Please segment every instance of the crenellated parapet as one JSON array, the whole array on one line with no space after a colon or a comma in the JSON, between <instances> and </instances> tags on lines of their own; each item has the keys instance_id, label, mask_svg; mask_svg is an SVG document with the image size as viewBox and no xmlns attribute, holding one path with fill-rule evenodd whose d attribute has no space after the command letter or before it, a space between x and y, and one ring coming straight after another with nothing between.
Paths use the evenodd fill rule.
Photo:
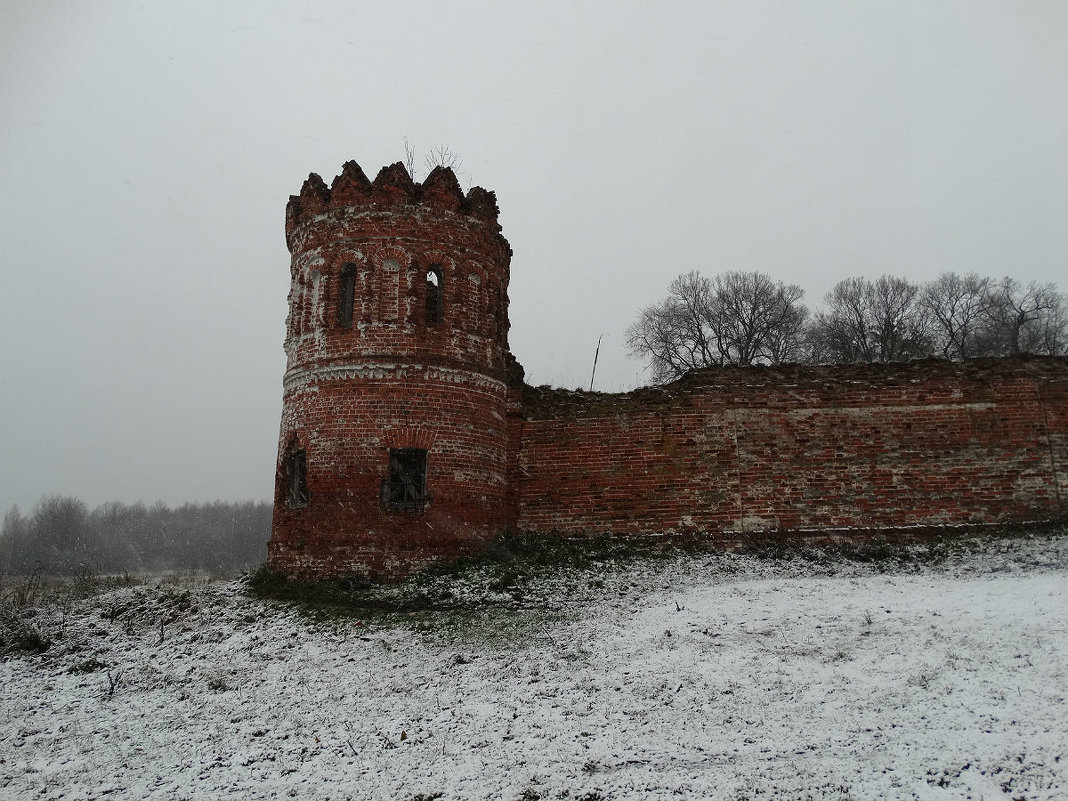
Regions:
<instances>
[{"instance_id":1,"label":"crenellated parapet","mask_svg":"<svg viewBox=\"0 0 1068 801\"><path fill-rule=\"evenodd\" d=\"M478 187L464 195L451 168L436 167L422 184L414 183L400 162L383 168L372 183L355 161L348 161L329 187L314 173L306 180L300 195L290 199L287 214L287 242L291 255L291 291L286 343L289 370L365 359L378 364L383 358L470 365L501 380L505 367L508 328L507 311L511 249L497 222L496 195Z\"/></svg>"},{"instance_id":2,"label":"crenellated parapet","mask_svg":"<svg viewBox=\"0 0 1068 801\"><path fill-rule=\"evenodd\" d=\"M318 174L312 173L304 183L299 194L290 196L286 211L286 228L287 244L292 245L292 233L305 222L334 209L352 208L370 211L394 211L406 207L421 207L435 211L471 217L490 224L499 231L498 217L499 213L495 193L479 187L472 187L465 195L452 168L439 166L434 168L422 183L414 182L402 162L383 167L372 183L355 161L348 161L329 187Z\"/></svg>"}]
</instances>

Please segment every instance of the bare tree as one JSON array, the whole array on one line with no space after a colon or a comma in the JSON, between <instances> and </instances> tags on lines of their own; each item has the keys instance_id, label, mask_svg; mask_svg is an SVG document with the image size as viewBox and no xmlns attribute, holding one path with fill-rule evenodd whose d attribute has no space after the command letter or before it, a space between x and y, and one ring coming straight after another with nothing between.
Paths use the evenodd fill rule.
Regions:
<instances>
[{"instance_id":1,"label":"bare tree","mask_svg":"<svg viewBox=\"0 0 1068 801\"><path fill-rule=\"evenodd\" d=\"M655 381L667 381L680 376L688 371L714 363L712 351L704 324L702 311L710 305L711 283L707 278L695 271L675 277L669 286L667 297L641 310L637 320L626 330L627 347L633 355L646 361Z\"/></svg>"},{"instance_id":2,"label":"bare tree","mask_svg":"<svg viewBox=\"0 0 1068 801\"><path fill-rule=\"evenodd\" d=\"M778 363L798 358L802 352L807 311L801 302L803 291L797 285L784 285L759 272L725 272L710 279L695 271L676 277L670 284L667 297L641 310L638 318L627 330L627 345L632 354L646 361L656 381L666 381L680 376L689 370L712 365Z\"/></svg>"},{"instance_id":3,"label":"bare tree","mask_svg":"<svg viewBox=\"0 0 1068 801\"><path fill-rule=\"evenodd\" d=\"M9 574L15 572L26 572L31 563L23 564L26 551L26 544L30 537L30 526L29 522L15 505L5 513L0 531L0 570L4 574Z\"/></svg>"},{"instance_id":4,"label":"bare tree","mask_svg":"<svg viewBox=\"0 0 1068 801\"><path fill-rule=\"evenodd\" d=\"M863 278L848 278L838 283L825 298L830 310L818 312L810 329L810 350L813 360L819 362L853 362L870 361L871 352L868 315L865 310L864 298L865 284Z\"/></svg>"},{"instance_id":5,"label":"bare tree","mask_svg":"<svg viewBox=\"0 0 1068 801\"><path fill-rule=\"evenodd\" d=\"M920 292L919 303L928 317L934 351L946 359L957 360L982 355L983 341L986 337L986 318L984 314L992 280L973 274L960 276L954 272L948 272L927 283Z\"/></svg>"},{"instance_id":6,"label":"bare tree","mask_svg":"<svg viewBox=\"0 0 1068 801\"><path fill-rule=\"evenodd\" d=\"M1022 353L1063 354L1068 344L1068 302L1053 283L1040 284L1034 281L1025 286L1015 279L1007 277L991 286L985 296L983 310L986 328L985 352L991 355L1014 355Z\"/></svg>"},{"instance_id":7,"label":"bare tree","mask_svg":"<svg viewBox=\"0 0 1068 801\"><path fill-rule=\"evenodd\" d=\"M838 283L826 297L828 311L818 313L810 333L813 351L819 361L842 362L896 362L930 355L931 349L928 333L928 319L917 299L920 287L900 278L884 275L874 281L861 277L848 278Z\"/></svg>"},{"instance_id":8,"label":"bare tree","mask_svg":"<svg viewBox=\"0 0 1068 801\"><path fill-rule=\"evenodd\" d=\"M1058 356L1068 356L1068 298L1063 294L1059 294L1057 302L1045 317L1042 334L1042 343L1040 353Z\"/></svg>"},{"instance_id":9,"label":"bare tree","mask_svg":"<svg viewBox=\"0 0 1068 801\"><path fill-rule=\"evenodd\" d=\"M87 552L90 544L91 534L88 522L89 512L84 502L74 498L61 496L47 496L39 501L34 510L32 520L34 535L55 549L81 555Z\"/></svg>"},{"instance_id":10,"label":"bare tree","mask_svg":"<svg viewBox=\"0 0 1068 801\"><path fill-rule=\"evenodd\" d=\"M797 358L801 353L802 334L808 311L801 303L804 293L800 287L776 282L764 273L730 271L713 277L712 303L708 321L719 357L718 363L746 365L762 363L779 363Z\"/></svg>"}]
</instances>

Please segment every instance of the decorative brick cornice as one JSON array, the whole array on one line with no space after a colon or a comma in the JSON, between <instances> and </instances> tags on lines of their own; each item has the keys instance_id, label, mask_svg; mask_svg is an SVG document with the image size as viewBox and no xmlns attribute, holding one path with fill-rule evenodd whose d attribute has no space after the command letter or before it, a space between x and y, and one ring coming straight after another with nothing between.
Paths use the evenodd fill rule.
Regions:
<instances>
[{"instance_id":1,"label":"decorative brick cornice","mask_svg":"<svg viewBox=\"0 0 1068 801\"><path fill-rule=\"evenodd\" d=\"M399 362L369 362L333 364L316 367L301 367L288 370L283 379L283 388L286 394L300 390L321 382L361 380L383 380L402 381L407 378L418 376L425 380L439 381L450 384L463 384L475 391L479 390L494 394L504 394L505 382L471 369Z\"/></svg>"}]
</instances>

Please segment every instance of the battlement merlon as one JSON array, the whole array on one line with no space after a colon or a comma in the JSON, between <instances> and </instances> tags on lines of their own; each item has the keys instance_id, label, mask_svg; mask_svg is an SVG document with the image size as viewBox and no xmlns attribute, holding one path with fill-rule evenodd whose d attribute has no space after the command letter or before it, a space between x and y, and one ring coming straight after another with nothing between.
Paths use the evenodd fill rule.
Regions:
<instances>
[{"instance_id":1,"label":"battlement merlon","mask_svg":"<svg viewBox=\"0 0 1068 801\"><path fill-rule=\"evenodd\" d=\"M464 215L489 223L499 232L501 228L498 222L499 210L494 192L475 186L464 194L452 168L436 166L422 183L414 183L403 163L399 162L382 168L373 182L369 181L362 169L355 161L348 161L329 187L317 173L311 173L298 194L290 196L286 209L286 232L287 246L291 245L293 232L304 222L333 209L360 208L371 210L394 210L406 206L421 206L439 212Z\"/></svg>"}]
</instances>

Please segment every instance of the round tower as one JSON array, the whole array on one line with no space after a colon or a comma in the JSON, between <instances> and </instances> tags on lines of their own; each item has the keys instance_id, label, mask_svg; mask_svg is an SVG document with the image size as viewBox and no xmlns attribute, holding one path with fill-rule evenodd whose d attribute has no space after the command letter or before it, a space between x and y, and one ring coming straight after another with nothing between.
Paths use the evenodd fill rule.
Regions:
<instances>
[{"instance_id":1,"label":"round tower","mask_svg":"<svg viewBox=\"0 0 1068 801\"><path fill-rule=\"evenodd\" d=\"M451 168L435 168L421 185L413 182L401 162L382 169L372 183L352 160L329 187L314 173L287 203L286 238L292 261L285 349L287 357L268 565L288 576L308 578L352 574L393 581L435 560L471 554L513 523L514 505L510 500L509 387L521 382L521 370L507 351L510 246L501 233L495 195L477 186L464 195Z\"/></svg>"}]
</instances>

